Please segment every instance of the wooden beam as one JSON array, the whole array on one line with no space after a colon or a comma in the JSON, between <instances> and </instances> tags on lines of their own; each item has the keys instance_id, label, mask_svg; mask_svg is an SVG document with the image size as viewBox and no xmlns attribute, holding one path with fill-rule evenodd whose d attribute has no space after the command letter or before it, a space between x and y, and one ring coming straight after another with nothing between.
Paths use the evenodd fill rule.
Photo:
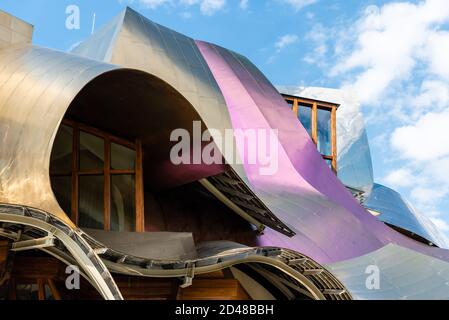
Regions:
<instances>
[{"instance_id":1,"label":"wooden beam","mask_svg":"<svg viewBox=\"0 0 449 320\"><path fill-rule=\"evenodd\" d=\"M111 228L111 143L108 137L105 137L104 140L104 213L104 230L109 231Z\"/></svg>"},{"instance_id":2,"label":"wooden beam","mask_svg":"<svg viewBox=\"0 0 449 320\"><path fill-rule=\"evenodd\" d=\"M0 292L8 292L11 285L11 275L13 267L15 254L11 249L12 241L8 240L1 240L0 243Z\"/></svg>"},{"instance_id":3,"label":"wooden beam","mask_svg":"<svg viewBox=\"0 0 449 320\"><path fill-rule=\"evenodd\" d=\"M68 126L75 128L75 127L79 130L81 130L87 133L89 133L102 138L107 138L112 141L130 148L134 150L135 146L131 141L118 137L100 130L100 129L71 120L67 119L63 119L62 123Z\"/></svg>"},{"instance_id":4,"label":"wooden beam","mask_svg":"<svg viewBox=\"0 0 449 320\"><path fill-rule=\"evenodd\" d=\"M334 172L337 173L337 123L336 116L337 108L333 106L331 113L331 123L332 143L332 167Z\"/></svg>"},{"instance_id":5,"label":"wooden beam","mask_svg":"<svg viewBox=\"0 0 449 320\"><path fill-rule=\"evenodd\" d=\"M299 115L298 110L299 112L299 106L298 99L294 99L293 106L293 111L297 119L299 119Z\"/></svg>"},{"instance_id":6,"label":"wooden beam","mask_svg":"<svg viewBox=\"0 0 449 320\"><path fill-rule=\"evenodd\" d=\"M43 279L39 279L37 280L38 290L38 300L40 301L44 301L45 299L45 280Z\"/></svg>"},{"instance_id":7,"label":"wooden beam","mask_svg":"<svg viewBox=\"0 0 449 320\"><path fill-rule=\"evenodd\" d=\"M315 144L319 143L318 142L318 131L317 118L318 106L316 102L313 103L312 114L312 139Z\"/></svg>"},{"instance_id":8,"label":"wooden beam","mask_svg":"<svg viewBox=\"0 0 449 320\"><path fill-rule=\"evenodd\" d=\"M72 190L71 207L71 218L75 225L78 225L78 209L79 193L79 177L77 173L79 168L79 130L75 127L73 127L73 131L72 154Z\"/></svg>"},{"instance_id":9,"label":"wooden beam","mask_svg":"<svg viewBox=\"0 0 449 320\"><path fill-rule=\"evenodd\" d=\"M58 301L61 300L61 296L53 280L52 279L48 279L47 281L50 289L52 293L54 300Z\"/></svg>"},{"instance_id":10,"label":"wooden beam","mask_svg":"<svg viewBox=\"0 0 449 320\"><path fill-rule=\"evenodd\" d=\"M145 220L144 199L144 193L143 170L143 157L142 144L141 140L136 140L136 153L135 184L136 218L136 232L145 232Z\"/></svg>"}]
</instances>

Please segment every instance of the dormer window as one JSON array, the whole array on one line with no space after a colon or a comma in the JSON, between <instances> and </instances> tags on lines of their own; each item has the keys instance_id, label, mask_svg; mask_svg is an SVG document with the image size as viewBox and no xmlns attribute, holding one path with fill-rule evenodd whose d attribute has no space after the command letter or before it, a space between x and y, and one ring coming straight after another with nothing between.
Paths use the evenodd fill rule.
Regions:
<instances>
[{"instance_id":1,"label":"dormer window","mask_svg":"<svg viewBox=\"0 0 449 320\"><path fill-rule=\"evenodd\" d=\"M337 150L336 127L336 112L339 105L326 102L286 95L283 95L286 101L303 126L309 134L323 158L328 164L331 169L336 173L337 171Z\"/></svg>"}]
</instances>

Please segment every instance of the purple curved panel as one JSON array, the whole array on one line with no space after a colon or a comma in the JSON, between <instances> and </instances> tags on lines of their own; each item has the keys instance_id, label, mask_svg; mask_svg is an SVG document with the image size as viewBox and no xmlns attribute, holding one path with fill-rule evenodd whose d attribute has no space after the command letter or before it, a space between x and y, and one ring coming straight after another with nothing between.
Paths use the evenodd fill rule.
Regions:
<instances>
[{"instance_id":1,"label":"purple curved panel","mask_svg":"<svg viewBox=\"0 0 449 320\"><path fill-rule=\"evenodd\" d=\"M273 245L288 248L305 253L323 264L353 258L376 250L389 243L396 243L442 259L449 259L449 251L426 247L392 230L376 219L363 208L359 204L345 188L324 161L306 131L295 118L283 99L274 87L258 69L246 58L228 50L208 43L197 41L197 45L200 50L220 87L226 102L234 129L277 129L279 146L279 170L272 176L261 176L258 165L244 164L245 173L253 190L278 217L297 233L292 239L269 230L259 240L261 246ZM247 152L244 145L236 145L241 154Z\"/></svg>"}]
</instances>

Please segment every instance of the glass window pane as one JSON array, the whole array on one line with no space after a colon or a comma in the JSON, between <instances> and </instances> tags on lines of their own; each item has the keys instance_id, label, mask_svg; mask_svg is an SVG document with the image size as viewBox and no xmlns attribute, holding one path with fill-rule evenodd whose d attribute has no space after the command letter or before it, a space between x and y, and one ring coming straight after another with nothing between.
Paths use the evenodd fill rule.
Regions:
<instances>
[{"instance_id":1,"label":"glass window pane","mask_svg":"<svg viewBox=\"0 0 449 320\"><path fill-rule=\"evenodd\" d=\"M104 140L101 138L91 134L80 131L80 155L79 153L80 160L80 171L87 170L104 169Z\"/></svg>"},{"instance_id":2,"label":"glass window pane","mask_svg":"<svg viewBox=\"0 0 449 320\"><path fill-rule=\"evenodd\" d=\"M96 229L104 229L104 176L79 176L79 226L82 227Z\"/></svg>"},{"instance_id":3,"label":"glass window pane","mask_svg":"<svg viewBox=\"0 0 449 320\"><path fill-rule=\"evenodd\" d=\"M135 179L134 175L113 175L111 178L111 231L135 231Z\"/></svg>"},{"instance_id":4,"label":"glass window pane","mask_svg":"<svg viewBox=\"0 0 449 320\"><path fill-rule=\"evenodd\" d=\"M59 128L53 147L51 156L50 171L52 173L71 173L72 163L72 154L73 132L73 128L63 125Z\"/></svg>"},{"instance_id":5,"label":"glass window pane","mask_svg":"<svg viewBox=\"0 0 449 320\"><path fill-rule=\"evenodd\" d=\"M29 301L38 300L38 285L36 284L20 284L16 286L16 296L17 300L25 301Z\"/></svg>"},{"instance_id":6,"label":"glass window pane","mask_svg":"<svg viewBox=\"0 0 449 320\"><path fill-rule=\"evenodd\" d=\"M52 301L54 301L55 300L52 292L49 286L47 285L45 285L45 300Z\"/></svg>"},{"instance_id":7,"label":"glass window pane","mask_svg":"<svg viewBox=\"0 0 449 320\"><path fill-rule=\"evenodd\" d=\"M54 193L59 204L66 214L69 216L71 215L71 203L72 203L71 199L72 195L71 190L72 176L51 176L51 185Z\"/></svg>"},{"instance_id":8,"label":"glass window pane","mask_svg":"<svg viewBox=\"0 0 449 320\"><path fill-rule=\"evenodd\" d=\"M135 169L136 152L133 150L124 146L115 143L111 143L111 169Z\"/></svg>"},{"instance_id":9,"label":"glass window pane","mask_svg":"<svg viewBox=\"0 0 449 320\"><path fill-rule=\"evenodd\" d=\"M318 109L317 114L317 118L318 140L318 149L321 154L330 156L332 152L331 141L331 114L330 110Z\"/></svg>"},{"instance_id":10,"label":"glass window pane","mask_svg":"<svg viewBox=\"0 0 449 320\"><path fill-rule=\"evenodd\" d=\"M301 123L305 129L306 129L310 136L312 136L312 108L308 106L300 104L298 108L298 117Z\"/></svg>"},{"instance_id":11,"label":"glass window pane","mask_svg":"<svg viewBox=\"0 0 449 320\"><path fill-rule=\"evenodd\" d=\"M332 164L332 160L326 159L325 160L326 162L329 167L329 168L333 170Z\"/></svg>"},{"instance_id":12,"label":"glass window pane","mask_svg":"<svg viewBox=\"0 0 449 320\"><path fill-rule=\"evenodd\" d=\"M289 105L290 109L293 109L294 103L292 100L286 100L287 104Z\"/></svg>"}]
</instances>

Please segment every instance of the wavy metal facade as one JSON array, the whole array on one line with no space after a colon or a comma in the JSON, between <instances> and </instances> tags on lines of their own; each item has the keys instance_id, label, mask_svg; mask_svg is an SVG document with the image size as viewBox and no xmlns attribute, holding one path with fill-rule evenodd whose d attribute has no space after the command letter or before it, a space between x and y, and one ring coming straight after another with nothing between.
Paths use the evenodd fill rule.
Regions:
<instances>
[{"instance_id":1,"label":"wavy metal facade","mask_svg":"<svg viewBox=\"0 0 449 320\"><path fill-rule=\"evenodd\" d=\"M349 188L362 191L361 200L364 207L379 213L378 220L405 230L443 248L447 247L444 238L431 221L423 215L417 212L410 203L397 192L384 186L374 183L371 153L363 116L360 110L360 105L354 93L337 89L311 87L305 88L278 86L277 89L282 93L290 95L323 101L328 101L340 104L337 116L338 173L338 177L343 184Z\"/></svg>"},{"instance_id":2,"label":"wavy metal facade","mask_svg":"<svg viewBox=\"0 0 449 320\"><path fill-rule=\"evenodd\" d=\"M62 233L67 250L62 247L54 254L64 262L73 259L86 269L86 276L107 299L121 298L108 269L117 273L155 277L186 277L187 283L196 272L211 272L242 263L257 263L264 266L262 273L280 273L290 285L309 288L313 298L347 299L356 298L415 297L420 283L415 276L396 277L398 270L409 270L409 260L416 257L419 266L432 265L436 268L426 270L425 277L430 289L438 286L437 294L421 295L430 298L447 296L449 291L441 283L441 273L449 273L449 252L417 242L393 230L375 218L360 205L325 163L308 134L298 121L274 86L248 59L234 52L209 43L194 40L150 21L128 8L96 34L68 54L28 45L9 46L0 50L0 135L2 139L0 150L0 202L5 204L0 213L0 222L16 225L27 224L41 230L42 224L25 212L40 212L45 222L53 221L68 236L81 241L69 242ZM139 72L148 82L143 82L138 92L148 91L148 84L155 81L161 85L152 87L177 96L184 107L179 112L180 118L188 122L197 116L207 128L223 132L227 129L240 130L253 129L278 130L276 142L279 147L277 172L270 176L261 175L262 163L242 165L229 161L233 171L251 196L261 202L258 212L269 211L268 215L284 232L268 229L257 237L257 247L251 248L234 243L203 244L198 248L200 255L198 260L166 261L153 257L135 257L105 246L75 227L60 207L52 191L49 176L50 154L60 123L73 101L83 92L95 93L91 85L109 74L121 70L125 72ZM393 293L380 291L370 296L363 288L365 272L361 265L378 261L376 257L384 252L388 256L396 256L400 258L394 266L388 265L388 258L378 266L391 275L388 284L402 289ZM347 178L352 184L365 188L372 182L372 172L366 149L358 150L365 142L366 134L359 128L355 131L348 130L344 157L348 157L348 178L360 169L351 165L360 158L351 158L351 152L359 152L366 162L360 179ZM138 105L144 115L159 116L143 109L152 102L144 100ZM225 168L203 171L205 177L225 172ZM92 261L99 261L100 270L93 270L81 252ZM245 155L245 145L236 140L236 151ZM113 91L110 100L119 99L120 92ZM2 235L15 233L15 228L3 231ZM107 89L108 81L100 82ZM401 252L390 248L403 247ZM152 128L148 127L146 133L150 135ZM108 268L102 268L104 262Z\"/></svg>"},{"instance_id":3,"label":"wavy metal facade","mask_svg":"<svg viewBox=\"0 0 449 320\"><path fill-rule=\"evenodd\" d=\"M347 186L362 191L368 196L373 186L373 171L371 153L365 126L364 117L360 110L360 105L355 94L351 92L335 89L314 87L300 88L302 87L277 86L280 93L322 101L327 101L339 104L340 106L337 113L337 150L338 178Z\"/></svg>"},{"instance_id":4,"label":"wavy metal facade","mask_svg":"<svg viewBox=\"0 0 449 320\"><path fill-rule=\"evenodd\" d=\"M370 196L365 202L365 206L370 209L380 213L379 220L417 235L440 247L445 247L447 246L441 234L436 230L431 221L421 214L417 212L415 208L397 192L389 188L379 184L374 184L372 192Z\"/></svg>"}]
</instances>

